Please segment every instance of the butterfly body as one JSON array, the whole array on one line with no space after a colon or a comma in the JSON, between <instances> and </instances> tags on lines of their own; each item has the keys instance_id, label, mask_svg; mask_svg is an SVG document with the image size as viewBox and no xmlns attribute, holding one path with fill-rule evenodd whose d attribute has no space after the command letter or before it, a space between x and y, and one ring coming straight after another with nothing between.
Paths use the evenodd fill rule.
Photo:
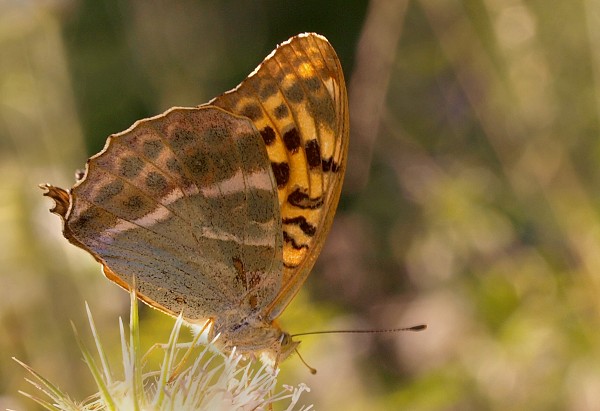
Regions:
<instances>
[{"instance_id":1,"label":"butterfly body","mask_svg":"<svg viewBox=\"0 0 600 411\"><path fill-rule=\"evenodd\" d=\"M348 139L347 99L341 67L331 45L320 35L306 34L294 37L281 45L238 87L204 105L194 108L173 108L158 116L139 121L126 131L110 136L103 150L89 159L83 177L68 191L49 185L43 186L56 204L52 211L63 218L63 234L70 242L87 251L102 264L104 275L125 289L135 288L140 298L151 306L171 315L183 314L187 322L198 324L211 323L210 336L220 335L219 341L226 351L236 346L239 352L255 355L263 352L276 361L284 359L297 345L276 323L277 318L303 284L318 255L330 226L340 193Z\"/></svg>"}]
</instances>

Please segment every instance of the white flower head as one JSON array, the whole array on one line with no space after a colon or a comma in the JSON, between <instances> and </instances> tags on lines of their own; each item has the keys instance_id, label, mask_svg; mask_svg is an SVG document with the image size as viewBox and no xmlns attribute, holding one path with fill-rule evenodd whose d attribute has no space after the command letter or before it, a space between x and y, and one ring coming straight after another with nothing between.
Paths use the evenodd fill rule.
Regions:
<instances>
[{"instance_id":1,"label":"white flower head","mask_svg":"<svg viewBox=\"0 0 600 411\"><path fill-rule=\"evenodd\" d=\"M286 385L276 393L278 371L267 365L245 360L234 350L227 356L215 349L214 340L203 346L198 345L199 333L191 343L179 343L180 331L184 321L180 316L176 321L167 344L158 344L142 355L140 348L137 301L132 292L131 306L130 329L127 335L122 320L120 321L123 379L117 379L113 374L96 330L90 310L86 307L91 330L95 341L99 365L77 335L81 350L98 387L98 393L77 404L59 389L28 366L15 359L35 377L30 383L47 396L50 400L22 393L47 409L54 411L113 410L188 410L257 411L270 409L272 403L288 403L287 411L309 411L313 406L302 406L298 404L301 394L310 390L304 383L294 387ZM149 370L144 358L156 347L165 351L159 369Z\"/></svg>"}]
</instances>

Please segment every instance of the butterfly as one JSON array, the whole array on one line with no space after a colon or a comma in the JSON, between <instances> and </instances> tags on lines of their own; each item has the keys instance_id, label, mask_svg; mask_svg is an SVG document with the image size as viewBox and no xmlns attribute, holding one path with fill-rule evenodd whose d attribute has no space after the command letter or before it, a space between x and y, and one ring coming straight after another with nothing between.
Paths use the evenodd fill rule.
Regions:
<instances>
[{"instance_id":1,"label":"butterfly","mask_svg":"<svg viewBox=\"0 0 600 411\"><path fill-rule=\"evenodd\" d=\"M127 290L135 289L139 298L149 305L172 316L182 315L189 324L210 324L209 339L220 333L218 341L225 352L235 348L244 355L265 355L273 361L284 360L300 344L278 326L277 319L305 282L322 248L338 203L346 164L349 133L348 103L341 63L325 36L305 32L281 44L238 86L205 104L191 108L175 107L158 116L138 121L125 131L109 136L103 150L88 160L85 171L69 191L48 184L40 185L55 203L51 211L61 217L65 239L89 253L100 263L107 278Z\"/></svg>"}]
</instances>

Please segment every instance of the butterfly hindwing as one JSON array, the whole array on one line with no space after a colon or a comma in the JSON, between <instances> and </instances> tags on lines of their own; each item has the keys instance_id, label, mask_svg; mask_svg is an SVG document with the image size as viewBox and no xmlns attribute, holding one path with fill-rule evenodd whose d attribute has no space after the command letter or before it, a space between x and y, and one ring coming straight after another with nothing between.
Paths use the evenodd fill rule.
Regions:
<instances>
[{"instance_id":1,"label":"butterfly hindwing","mask_svg":"<svg viewBox=\"0 0 600 411\"><path fill-rule=\"evenodd\" d=\"M89 159L85 176L70 192L70 207L62 207L65 237L88 251L103 264L105 273L111 280L128 289L135 287L143 300L175 316L183 311L185 319L215 318L234 307L240 311L249 313L258 306L270 304L281 287L281 226L278 202L274 199L275 183L269 170L270 163L264 152L262 139L250 121L214 107L199 108L174 108L159 116L138 122L130 129L111 137L103 151ZM60 195L52 195L61 204Z\"/></svg>"}]
</instances>

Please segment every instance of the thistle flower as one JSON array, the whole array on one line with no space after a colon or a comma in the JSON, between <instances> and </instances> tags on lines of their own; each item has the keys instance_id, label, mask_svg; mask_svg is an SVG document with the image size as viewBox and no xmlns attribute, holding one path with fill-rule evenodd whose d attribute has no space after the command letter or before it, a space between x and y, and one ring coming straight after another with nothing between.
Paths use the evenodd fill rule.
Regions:
<instances>
[{"instance_id":1,"label":"thistle flower","mask_svg":"<svg viewBox=\"0 0 600 411\"><path fill-rule=\"evenodd\" d=\"M278 371L263 363L258 369L234 351L228 355L221 354L214 346L214 340L203 346L197 344L199 335L190 343L179 343L180 332L183 322L180 316L176 321L167 344L155 346L141 356L137 300L132 292L129 336L127 336L121 319L119 319L124 380L118 380L112 372L98 334L89 308L86 303L87 314L95 343L100 365L82 342L74 328L81 351L97 385L98 392L79 404L27 365L16 359L35 379L28 381L50 400L21 392L48 410L55 411L112 410L263 410L271 409L273 403L287 404L286 411L310 411L312 406L297 406L300 395L310 389L302 383L296 387L286 386L275 394ZM165 352L158 370L147 370L146 358L155 347L161 347ZM193 355L197 355L193 361L189 360Z\"/></svg>"}]
</instances>

